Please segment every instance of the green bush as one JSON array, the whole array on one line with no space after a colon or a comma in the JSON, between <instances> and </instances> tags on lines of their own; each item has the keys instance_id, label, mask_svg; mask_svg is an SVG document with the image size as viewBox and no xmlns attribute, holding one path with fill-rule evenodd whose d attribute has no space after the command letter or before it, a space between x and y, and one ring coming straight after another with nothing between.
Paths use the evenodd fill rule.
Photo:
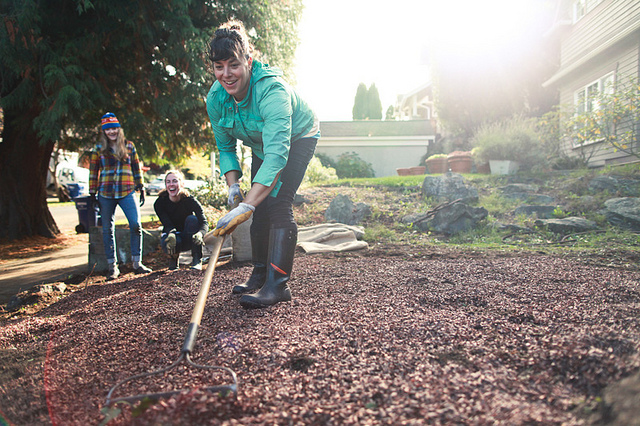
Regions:
<instances>
[{"instance_id":1,"label":"green bush","mask_svg":"<svg viewBox=\"0 0 640 426\"><path fill-rule=\"evenodd\" d=\"M545 157L542 148L542 141L536 130L536 120L520 116L515 116L507 120L486 124L480 127L473 136L472 143L477 150L478 157L481 161L500 160L510 160L519 162L522 170L529 170L544 163Z\"/></svg>"},{"instance_id":2,"label":"green bush","mask_svg":"<svg viewBox=\"0 0 640 426\"><path fill-rule=\"evenodd\" d=\"M358 154L354 152L342 153L335 162L332 162L331 167L335 168L338 178L342 179L345 178L365 178L376 177L371 164L366 162L360 158Z\"/></svg>"},{"instance_id":3,"label":"green bush","mask_svg":"<svg viewBox=\"0 0 640 426\"><path fill-rule=\"evenodd\" d=\"M220 210L228 209L227 200L228 202L228 187L224 179L216 179L213 183L209 182L205 185L197 190L190 193L204 206L210 206ZM243 178L240 182L241 188L245 194L250 188L250 184Z\"/></svg>"},{"instance_id":4,"label":"green bush","mask_svg":"<svg viewBox=\"0 0 640 426\"><path fill-rule=\"evenodd\" d=\"M321 161L316 155L311 160L308 166L306 173L304 177L303 183L314 183L338 179L337 174L335 169L327 166L325 167Z\"/></svg>"}]
</instances>

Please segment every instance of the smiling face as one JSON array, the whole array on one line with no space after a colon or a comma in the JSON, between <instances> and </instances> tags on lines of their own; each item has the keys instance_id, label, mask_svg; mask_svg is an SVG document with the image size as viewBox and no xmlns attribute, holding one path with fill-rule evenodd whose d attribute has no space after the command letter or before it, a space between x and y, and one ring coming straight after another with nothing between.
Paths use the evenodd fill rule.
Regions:
<instances>
[{"instance_id":1,"label":"smiling face","mask_svg":"<svg viewBox=\"0 0 640 426\"><path fill-rule=\"evenodd\" d=\"M244 99L248 92L250 82L251 74L252 58L244 59L241 60L235 57L232 57L228 59L214 62L214 70L215 78L219 81L222 86L236 101L240 101Z\"/></svg>"},{"instance_id":2,"label":"smiling face","mask_svg":"<svg viewBox=\"0 0 640 426\"><path fill-rule=\"evenodd\" d=\"M113 143L117 141L118 135L120 131L120 127L112 127L114 128L109 128L104 130L106 136L108 141Z\"/></svg>"},{"instance_id":3,"label":"smiling face","mask_svg":"<svg viewBox=\"0 0 640 426\"><path fill-rule=\"evenodd\" d=\"M180 177L173 173L168 173L165 178L165 186L170 198L172 200L178 197L184 185L183 181Z\"/></svg>"}]
</instances>

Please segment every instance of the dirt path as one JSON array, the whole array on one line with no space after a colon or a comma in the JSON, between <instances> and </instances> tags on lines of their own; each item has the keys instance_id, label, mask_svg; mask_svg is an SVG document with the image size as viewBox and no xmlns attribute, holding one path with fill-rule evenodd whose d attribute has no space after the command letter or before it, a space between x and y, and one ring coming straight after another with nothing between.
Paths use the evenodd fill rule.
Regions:
<instances>
[{"instance_id":1,"label":"dirt path","mask_svg":"<svg viewBox=\"0 0 640 426\"><path fill-rule=\"evenodd\" d=\"M605 396L607 387L634 373L640 365L640 272L588 265L584 261L539 255L505 257L459 254L407 247L387 247L383 250L331 255L298 255L292 285L294 302L256 311L243 310L228 290L249 275L250 266L229 264L217 269L194 354L197 363L228 366L238 373L241 385L237 400L199 392L188 392L151 407L134 419L126 406L112 424L290 424L470 424L588 424L600 421L614 422L625 414ZM124 279L87 287L32 316L4 320L0 332L0 408L8 420L17 424L99 424L107 390L123 377L169 365L178 355L202 274L186 270L170 273L165 270L142 277ZM122 393L147 391L166 383L183 386L212 382L212 376L179 373L136 384Z\"/></svg>"}]
</instances>

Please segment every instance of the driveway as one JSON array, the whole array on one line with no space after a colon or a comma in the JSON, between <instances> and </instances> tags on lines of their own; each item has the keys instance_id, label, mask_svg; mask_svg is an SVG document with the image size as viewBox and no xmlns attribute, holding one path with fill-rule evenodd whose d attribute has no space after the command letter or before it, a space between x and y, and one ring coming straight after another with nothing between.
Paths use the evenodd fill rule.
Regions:
<instances>
[{"instance_id":1,"label":"driveway","mask_svg":"<svg viewBox=\"0 0 640 426\"><path fill-rule=\"evenodd\" d=\"M88 234L82 234L87 238L78 238L79 243L65 248L55 252L51 252L25 259L18 259L0 263L0 305L4 305L10 300L12 296L22 291L27 290L35 285L63 281L71 276L88 272ZM74 204L67 204L61 205L50 205L50 210L58 226L62 233L73 233L79 222L78 213ZM154 214L153 204L157 198L156 196L147 196L145 204L141 209L141 215L145 217ZM126 218L120 209L116 209L116 221L126 221Z\"/></svg>"}]
</instances>

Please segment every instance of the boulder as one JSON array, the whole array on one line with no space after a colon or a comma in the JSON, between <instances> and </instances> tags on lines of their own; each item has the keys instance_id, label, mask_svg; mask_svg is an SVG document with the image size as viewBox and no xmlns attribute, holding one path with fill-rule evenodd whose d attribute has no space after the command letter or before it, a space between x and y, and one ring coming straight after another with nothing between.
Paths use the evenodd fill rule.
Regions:
<instances>
[{"instance_id":1,"label":"boulder","mask_svg":"<svg viewBox=\"0 0 640 426\"><path fill-rule=\"evenodd\" d=\"M423 196L442 201L450 201L460 200L465 203L477 202L478 198L478 193L477 189L466 185L464 177L456 173L448 172L438 176L426 176L422 185L422 192Z\"/></svg>"},{"instance_id":2,"label":"boulder","mask_svg":"<svg viewBox=\"0 0 640 426\"><path fill-rule=\"evenodd\" d=\"M424 232L431 231L442 233L448 235L453 235L474 228L478 222L484 219L488 216L488 211L482 207L472 207L460 201L453 202L441 205L426 213L406 216L401 221L406 224L413 224L415 227Z\"/></svg>"},{"instance_id":3,"label":"boulder","mask_svg":"<svg viewBox=\"0 0 640 426\"><path fill-rule=\"evenodd\" d=\"M522 215L527 216L532 216L536 217L540 219L549 219L553 218L556 207L551 205L524 205L516 208L514 212L516 216Z\"/></svg>"},{"instance_id":4,"label":"boulder","mask_svg":"<svg viewBox=\"0 0 640 426\"><path fill-rule=\"evenodd\" d=\"M325 213L325 219L331 223L341 223L349 225L355 225L361 222L363 219L371 214L371 209L366 203L360 203L354 204L347 195L338 194L331 202Z\"/></svg>"},{"instance_id":5,"label":"boulder","mask_svg":"<svg viewBox=\"0 0 640 426\"><path fill-rule=\"evenodd\" d=\"M534 225L538 226L545 227L552 232L563 235L584 232L597 229L597 226L595 222L579 217L568 217L561 219L541 219L536 221Z\"/></svg>"},{"instance_id":6,"label":"boulder","mask_svg":"<svg viewBox=\"0 0 640 426\"><path fill-rule=\"evenodd\" d=\"M618 194L623 196L638 197L640 196L640 181L634 179L620 178L612 176L598 176L589 181L589 190L596 193L605 192L612 194Z\"/></svg>"},{"instance_id":7,"label":"boulder","mask_svg":"<svg viewBox=\"0 0 640 426\"><path fill-rule=\"evenodd\" d=\"M605 215L608 221L613 225L624 229L628 229L634 231L640 231L640 198L630 197L625 197L623 198L618 198L610 199L605 202Z\"/></svg>"}]
</instances>

